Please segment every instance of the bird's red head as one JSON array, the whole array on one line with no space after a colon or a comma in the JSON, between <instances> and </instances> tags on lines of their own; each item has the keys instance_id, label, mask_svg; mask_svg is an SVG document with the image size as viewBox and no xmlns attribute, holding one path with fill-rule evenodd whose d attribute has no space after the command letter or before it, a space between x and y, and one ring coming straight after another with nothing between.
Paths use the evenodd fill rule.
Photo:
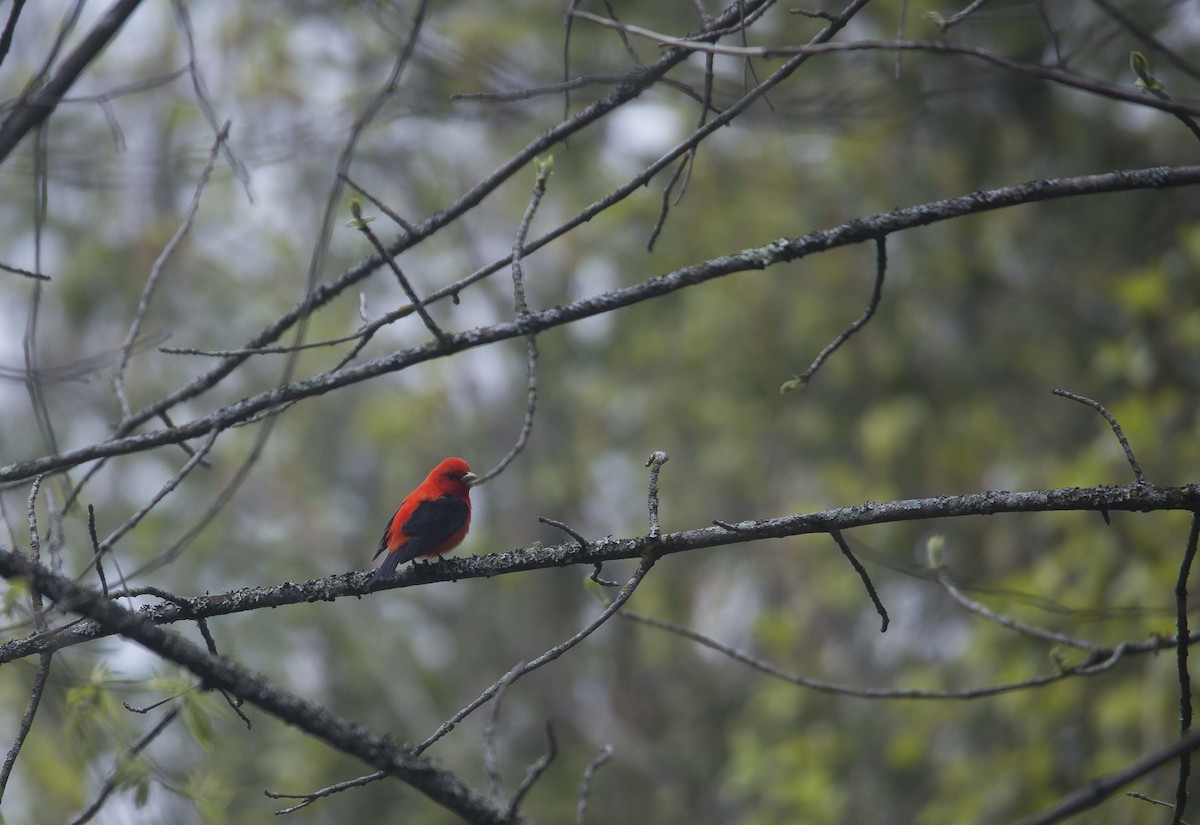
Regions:
<instances>
[{"instance_id":1,"label":"bird's red head","mask_svg":"<svg viewBox=\"0 0 1200 825\"><path fill-rule=\"evenodd\" d=\"M444 491L465 499L468 498L470 486L478 481L478 476L471 471L467 461L457 457L450 457L439 463L431 472L426 480L426 484L431 484Z\"/></svg>"}]
</instances>

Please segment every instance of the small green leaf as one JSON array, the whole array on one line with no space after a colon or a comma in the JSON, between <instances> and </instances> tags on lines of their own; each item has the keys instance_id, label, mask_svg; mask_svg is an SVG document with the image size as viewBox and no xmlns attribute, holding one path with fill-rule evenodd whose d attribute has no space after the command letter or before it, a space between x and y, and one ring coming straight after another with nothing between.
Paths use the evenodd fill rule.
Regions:
<instances>
[{"instance_id":1,"label":"small green leaf","mask_svg":"<svg viewBox=\"0 0 1200 825\"><path fill-rule=\"evenodd\" d=\"M349 202L349 210L353 218L345 224L347 228L360 229L374 220L373 216L364 217L362 211L362 205L360 200L356 198L351 198Z\"/></svg>"},{"instance_id":2,"label":"small green leaf","mask_svg":"<svg viewBox=\"0 0 1200 825\"><path fill-rule=\"evenodd\" d=\"M182 696L183 702L182 718L186 727L196 742L206 751L211 751L213 744L213 728L210 714L199 696L193 693Z\"/></svg>"},{"instance_id":3,"label":"small green leaf","mask_svg":"<svg viewBox=\"0 0 1200 825\"><path fill-rule=\"evenodd\" d=\"M1130 55L1130 66L1138 78L1136 85L1145 91L1152 92L1162 91L1165 87L1159 80L1150 73L1148 61L1140 51L1132 51Z\"/></svg>"},{"instance_id":4,"label":"small green leaf","mask_svg":"<svg viewBox=\"0 0 1200 825\"><path fill-rule=\"evenodd\" d=\"M806 389L807 381L798 376L794 376L779 387L779 394L783 395L794 391Z\"/></svg>"},{"instance_id":5,"label":"small green leaf","mask_svg":"<svg viewBox=\"0 0 1200 825\"><path fill-rule=\"evenodd\" d=\"M930 536L926 543L926 548L927 564L930 569L942 569L943 565L943 552L945 545L945 536L942 534L935 534Z\"/></svg>"},{"instance_id":6,"label":"small green leaf","mask_svg":"<svg viewBox=\"0 0 1200 825\"><path fill-rule=\"evenodd\" d=\"M0 609L6 615L12 615L30 592L27 581L19 578L9 580L9 586L6 590L0 603Z\"/></svg>"}]
</instances>

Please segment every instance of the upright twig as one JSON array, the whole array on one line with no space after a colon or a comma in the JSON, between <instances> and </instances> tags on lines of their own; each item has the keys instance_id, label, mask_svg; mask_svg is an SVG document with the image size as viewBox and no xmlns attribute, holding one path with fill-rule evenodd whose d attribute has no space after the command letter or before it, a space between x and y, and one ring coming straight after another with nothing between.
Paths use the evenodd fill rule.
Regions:
<instances>
[{"instance_id":1,"label":"upright twig","mask_svg":"<svg viewBox=\"0 0 1200 825\"><path fill-rule=\"evenodd\" d=\"M190 203L178 228L155 260L141 294L138 305L123 342L112 378L112 384L124 417L129 417L132 413L124 384L124 373L137 340L152 297L168 262L190 230L200 205L201 197L209 181L222 145L227 141L230 125L228 120L219 131L198 179Z\"/></svg>"},{"instance_id":2,"label":"upright twig","mask_svg":"<svg viewBox=\"0 0 1200 825\"><path fill-rule=\"evenodd\" d=\"M521 803L531 788L544 773L557 756L557 743L552 722L547 720L545 724L545 730L547 741L547 752L530 766L526 776L512 798L507 810L507 814L510 819L514 819L519 811Z\"/></svg>"},{"instance_id":3,"label":"upright twig","mask_svg":"<svg viewBox=\"0 0 1200 825\"><path fill-rule=\"evenodd\" d=\"M613 754L613 745L605 744L599 754L586 767L581 778L578 801L576 810L575 825L585 825L587 812L590 800L591 784L594 775L597 770L610 760Z\"/></svg>"},{"instance_id":4,"label":"upright twig","mask_svg":"<svg viewBox=\"0 0 1200 825\"><path fill-rule=\"evenodd\" d=\"M1180 736L1186 736L1191 729L1193 713L1190 676L1188 668L1188 600L1187 583L1200 539L1200 511L1193 513L1189 534L1175 589L1177 613L1177 633L1182 635L1182 641L1177 641L1176 650L1178 681L1180 692ZM1178 781L1176 791L1175 809L1171 825L1180 825L1188 799L1188 784L1191 762L1191 751L1185 751L1180 754Z\"/></svg>"},{"instance_id":5,"label":"upright twig","mask_svg":"<svg viewBox=\"0 0 1200 825\"><path fill-rule=\"evenodd\" d=\"M101 587L101 594L108 597L108 585L101 558L101 551L96 528L95 513L94 507L90 502L87 506L88 516L88 527L89 535L93 551L93 561Z\"/></svg>"},{"instance_id":6,"label":"upright twig","mask_svg":"<svg viewBox=\"0 0 1200 825\"><path fill-rule=\"evenodd\" d=\"M519 662L501 681L501 685L496 695L482 733L483 768L488 785L489 796L494 801L499 802L501 798L502 784L496 740L500 713L507 690L515 673L525 663Z\"/></svg>"},{"instance_id":7,"label":"upright twig","mask_svg":"<svg viewBox=\"0 0 1200 825\"><path fill-rule=\"evenodd\" d=\"M17 733L0 769L0 798L2 798L18 757L36 716L49 675L53 653L47 650L39 654L39 661L25 711L19 724ZM36 499L44 476L40 475L34 479L27 501L27 519L30 541L29 564L39 565L41 544L36 517ZM46 631L47 624L43 609L42 592L30 581L30 596L34 626L39 635Z\"/></svg>"},{"instance_id":8,"label":"upright twig","mask_svg":"<svg viewBox=\"0 0 1200 825\"><path fill-rule=\"evenodd\" d=\"M660 538L661 530L659 518L658 478L662 465L669 461L669 457L665 452L655 451L648 457L645 466L650 468L648 490L649 538L656 540Z\"/></svg>"},{"instance_id":9,"label":"upright twig","mask_svg":"<svg viewBox=\"0 0 1200 825\"><path fill-rule=\"evenodd\" d=\"M519 323L531 314L526 298L522 260L529 228L546 190L546 183L553 167L553 156L543 160L535 160L535 181L531 196L518 227L512 249L512 275L515 312ZM482 476L477 484L485 483L499 474L516 458L525 447L532 431L538 398L538 350L535 331L526 334L527 350L527 401L522 427L513 446L497 465Z\"/></svg>"}]
</instances>

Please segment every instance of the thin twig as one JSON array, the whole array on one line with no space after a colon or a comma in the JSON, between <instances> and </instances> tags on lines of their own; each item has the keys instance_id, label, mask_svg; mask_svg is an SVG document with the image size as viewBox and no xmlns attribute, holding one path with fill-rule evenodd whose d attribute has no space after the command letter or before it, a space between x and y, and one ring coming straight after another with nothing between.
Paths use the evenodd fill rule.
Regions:
<instances>
[{"instance_id":1,"label":"thin twig","mask_svg":"<svg viewBox=\"0 0 1200 825\"><path fill-rule=\"evenodd\" d=\"M372 203L375 207L379 209L406 232L410 233L414 231L413 225L407 221L378 198L344 173L340 176L345 183Z\"/></svg>"},{"instance_id":2,"label":"thin twig","mask_svg":"<svg viewBox=\"0 0 1200 825\"><path fill-rule=\"evenodd\" d=\"M358 340L363 337L363 332L359 331L353 334L324 340L298 344L234 349L228 350L211 350L196 348L174 347L159 347L157 351L167 354L194 355L225 358L269 354L289 354L293 352L317 348L327 347Z\"/></svg>"},{"instance_id":3,"label":"thin twig","mask_svg":"<svg viewBox=\"0 0 1200 825\"><path fill-rule=\"evenodd\" d=\"M502 785L496 741L500 710L515 671L525 663L519 662L502 681L482 732L482 748L484 773L487 780L490 799L499 803L502 791Z\"/></svg>"},{"instance_id":4,"label":"thin twig","mask_svg":"<svg viewBox=\"0 0 1200 825\"><path fill-rule=\"evenodd\" d=\"M968 45L936 40L923 41L867 39L837 43L751 47L728 46L674 37L633 25L616 23L606 18L576 10L572 16L610 28L617 28L655 41L667 46L736 57L758 57L764 59L862 51L916 51L939 55L961 55L978 59L1001 68L1112 99L1143 105L1173 113L1200 114L1200 107L1164 100L1154 101L1122 87L1091 80L1065 71L1035 64L1021 63L984 49Z\"/></svg>"},{"instance_id":5,"label":"thin twig","mask_svg":"<svg viewBox=\"0 0 1200 825\"><path fill-rule=\"evenodd\" d=\"M449 336L434 320L402 271L396 261L359 213L355 213L355 207L351 206L355 221L355 226L368 240L376 252L390 268L410 301L413 307L426 327L440 343L444 344L449 340Z\"/></svg>"},{"instance_id":6,"label":"thin twig","mask_svg":"<svg viewBox=\"0 0 1200 825\"><path fill-rule=\"evenodd\" d=\"M1188 636L1188 600L1187 583L1200 539L1200 511L1193 513L1189 534L1175 589L1177 613L1177 634L1182 634L1185 641ZM1177 671L1180 694L1180 728L1181 736L1187 735L1191 728L1193 713L1190 676L1188 668L1188 646L1185 642L1176 644ZM1188 782L1191 764L1191 752L1183 752L1180 757L1174 814L1171 825L1180 825L1188 799Z\"/></svg>"},{"instance_id":7,"label":"thin twig","mask_svg":"<svg viewBox=\"0 0 1200 825\"><path fill-rule=\"evenodd\" d=\"M182 0L171 0L176 19L183 34L183 40L188 57L187 72L190 76L197 105L212 131L216 133L228 130L229 122L222 128L218 126L218 119L209 99L208 93L199 67L190 15L186 3ZM219 140L218 144L223 150L235 178L241 183L249 200L253 203L253 196L251 192L249 172L246 167L234 154L227 140Z\"/></svg>"},{"instance_id":8,"label":"thin twig","mask_svg":"<svg viewBox=\"0 0 1200 825\"><path fill-rule=\"evenodd\" d=\"M852 553L840 530L835 529L829 532L842 553L852 565L862 581L873 604L881 619L881 633L886 632L890 622L888 614L865 568Z\"/></svg>"},{"instance_id":9,"label":"thin twig","mask_svg":"<svg viewBox=\"0 0 1200 825\"><path fill-rule=\"evenodd\" d=\"M783 384L780 389L781 393L805 389L812 378L830 355L844 344L848 338L857 332L870 321L880 303L887 267L886 237L880 236L875 239L876 249L876 270L873 290L867 306L862 315L848 326L832 341L823 348L806 370L802 374L791 379Z\"/></svg>"},{"instance_id":10,"label":"thin twig","mask_svg":"<svg viewBox=\"0 0 1200 825\"><path fill-rule=\"evenodd\" d=\"M585 825L587 810L589 805L591 784L594 775L597 770L610 760L613 754L613 745L605 744L600 753L588 764L582 775L579 792L579 799L576 810L575 825Z\"/></svg>"},{"instance_id":11,"label":"thin twig","mask_svg":"<svg viewBox=\"0 0 1200 825\"><path fill-rule=\"evenodd\" d=\"M576 540L582 550L587 551L590 546L586 539L574 529L568 525L560 521L539 516L538 521L554 527L563 531Z\"/></svg>"},{"instance_id":12,"label":"thin twig","mask_svg":"<svg viewBox=\"0 0 1200 825\"><path fill-rule=\"evenodd\" d=\"M1175 805L1169 802L1153 798L1141 793L1130 791L1125 794L1126 796L1143 801L1158 806L1168 808L1174 810ZM1180 819L1181 825L1187 825L1187 823Z\"/></svg>"},{"instance_id":13,"label":"thin twig","mask_svg":"<svg viewBox=\"0 0 1200 825\"><path fill-rule=\"evenodd\" d=\"M1148 483L1144 474L1134 454L1128 441L1115 417L1111 415L1105 407L1096 401L1062 389L1053 389L1052 394L1069 399L1088 406L1098 411L1110 425L1116 437L1124 451L1127 459L1135 475L1136 480L1139 485L1144 485Z\"/></svg>"},{"instance_id":14,"label":"thin twig","mask_svg":"<svg viewBox=\"0 0 1200 825\"><path fill-rule=\"evenodd\" d=\"M451 731L465 718L496 695L503 685L510 684L525 675L558 658L585 639L615 614L628 600L658 559L657 553L647 551L631 577L602 612L575 635L525 664L516 667L499 680L491 685L478 697L440 725L434 733L414 749L414 755L418 756Z\"/></svg>"},{"instance_id":15,"label":"thin twig","mask_svg":"<svg viewBox=\"0 0 1200 825\"><path fill-rule=\"evenodd\" d=\"M873 688L826 681L790 673L772 664L689 628L672 622L625 611L620 614L623 619L673 633L731 658L767 675L795 685L826 693L875 700L972 700L1041 687L1077 675L1089 676L1104 672L1114 667L1127 649L1121 644L1102 661L1093 661L1110 651L1100 651L1080 665L1070 668L1058 668L1052 672L1020 681L959 690L940 690Z\"/></svg>"},{"instance_id":16,"label":"thin twig","mask_svg":"<svg viewBox=\"0 0 1200 825\"><path fill-rule=\"evenodd\" d=\"M39 655L39 660L28 702L12 744L7 752L3 765L0 769L0 798L2 798L18 757L36 716L49 675L53 653L47 650ZM29 563L36 566L40 563L40 540L36 515L36 500L43 478L40 474L34 481L27 499L27 520L30 539ZM31 584L30 596L33 621L38 634L45 633L47 625L43 607L42 592Z\"/></svg>"},{"instance_id":17,"label":"thin twig","mask_svg":"<svg viewBox=\"0 0 1200 825\"><path fill-rule=\"evenodd\" d=\"M176 707L167 712L150 730L136 741L118 760L97 797L87 809L71 821L70 825L82 825L92 819L100 810L109 797L120 786L121 766L134 758L165 730L179 715L180 710Z\"/></svg>"},{"instance_id":18,"label":"thin twig","mask_svg":"<svg viewBox=\"0 0 1200 825\"><path fill-rule=\"evenodd\" d=\"M118 541L138 524L159 502L173 491L181 482L204 458L213 448L220 431L213 430L201 446L172 478L168 480L150 500L124 522L112 531L100 544L93 557L94 561L98 563L100 559L112 549Z\"/></svg>"},{"instance_id":19,"label":"thin twig","mask_svg":"<svg viewBox=\"0 0 1200 825\"><path fill-rule=\"evenodd\" d=\"M90 502L87 506L88 516L88 525L89 535L93 551L93 561L101 587L101 594L108 597L108 585L101 559L101 551L96 529L94 506Z\"/></svg>"},{"instance_id":20,"label":"thin twig","mask_svg":"<svg viewBox=\"0 0 1200 825\"><path fill-rule=\"evenodd\" d=\"M52 280L50 276L1 263L0 264L0 272L7 272L25 277L44 281L48 281Z\"/></svg>"},{"instance_id":21,"label":"thin twig","mask_svg":"<svg viewBox=\"0 0 1200 825\"><path fill-rule=\"evenodd\" d=\"M507 814L510 819L515 819L519 810L521 802L535 783L544 773L557 756L557 744L552 721L546 720L545 729L547 741L547 751L529 769L526 776L514 795L507 809Z\"/></svg>"},{"instance_id":22,"label":"thin twig","mask_svg":"<svg viewBox=\"0 0 1200 825\"><path fill-rule=\"evenodd\" d=\"M1185 59L1152 34L1138 26L1134 20L1126 15L1106 0L1093 0L1093 2L1116 21L1131 34L1162 55L1179 70L1189 75L1194 80L1200 81L1200 68Z\"/></svg>"},{"instance_id":23,"label":"thin twig","mask_svg":"<svg viewBox=\"0 0 1200 825\"><path fill-rule=\"evenodd\" d=\"M935 579L955 601L969 611L1013 631L1030 637L1063 645L1093 653L1101 649L1098 645L1079 638L1024 623L1005 615L995 613L980 603L971 599L955 586L943 570L937 570L934 575Z\"/></svg>"},{"instance_id":24,"label":"thin twig","mask_svg":"<svg viewBox=\"0 0 1200 825\"><path fill-rule=\"evenodd\" d=\"M201 197L213 171L220 148L228 138L230 124L228 120L218 133L194 190L191 201L178 228L154 262L140 297L138 305L124 340L112 379L113 388L121 407L122 415L127 418L132 412L124 385L124 375L134 344L138 337L153 294L169 260L190 231L200 205Z\"/></svg>"},{"instance_id":25,"label":"thin twig","mask_svg":"<svg viewBox=\"0 0 1200 825\"><path fill-rule=\"evenodd\" d=\"M2 64L10 49L16 27L22 10L25 4L25 0L14 0L7 20L2 33L0 33L0 64Z\"/></svg>"},{"instance_id":26,"label":"thin twig","mask_svg":"<svg viewBox=\"0 0 1200 825\"><path fill-rule=\"evenodd\" d=\"M1194 729L1189 734L1158 751L1151 753L1120 771L1097 777L1061 799L1051 807L1038 814L1023 819L1016 825L1052 825L1099 804L1122 787L1186 753L1200 749L1200 729Z\"/></svg>"},{"instance_id":27,"label":"thin twig","mask_svg":"<svg viewBox=\"0 0 1200 825\"><path fill-rule=\"evenodd\" d=\"M512 248L512 264L511 268L514 298L514 308L518 321L528 318L530 311L525 294L522 259L529 228L546 190L546 184L553 167L553 157L535 161L535 181L531 196L518 227ZM521 429L513 446L496 466L483 475L476 484L482 484L497 476L524 450L532 431L538 398L538 352L536 333L531 332L526 336L527 348L527 403Z\"/></svg>"},{"instance_id":28,"label":"thin twig","mask_svg":"<svg viewBox=\"0 0 1200 825\"><path fill-rule=\"evenodd\" d=\"M275 815L284 815L292 813L306 807L319 799L350 789L363 786L388 777L387 772L379 771L378 772L337 783L314 792L303 794L288 794L269 791L264 790L264 795L272 799L295 799L300 801L295 805L274 811Z\"/></svg>"},{"instance_id":29,"label":"thin twig","mask_svg":"<svg viewBox=\"0 0 1200 825\"><path fill-rule=\"evenodd\" d=\"M943 33L950 28L972 15L988 2L988 0L974 0L969 5L957 12L947 17L943 18L937 16L933 18Z\"/></svg>"}]
</instances>

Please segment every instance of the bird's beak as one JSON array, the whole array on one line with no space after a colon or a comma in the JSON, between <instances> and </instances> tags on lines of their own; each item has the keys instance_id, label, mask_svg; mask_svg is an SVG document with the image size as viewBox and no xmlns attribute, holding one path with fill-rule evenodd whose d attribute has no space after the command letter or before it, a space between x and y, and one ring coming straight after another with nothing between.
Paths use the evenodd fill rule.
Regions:
<instances>
[{"instance_id":1,"label":"bird's beak","mask_svg":"<svg viewBox=\"0 0 1200 825\"><path fill-rule=\"evenodd\" d=\"M472 472L468 472L461 477L460 481L468 486L472 486L479 481L479 476Z\"/></svg>"}]
</instances>

